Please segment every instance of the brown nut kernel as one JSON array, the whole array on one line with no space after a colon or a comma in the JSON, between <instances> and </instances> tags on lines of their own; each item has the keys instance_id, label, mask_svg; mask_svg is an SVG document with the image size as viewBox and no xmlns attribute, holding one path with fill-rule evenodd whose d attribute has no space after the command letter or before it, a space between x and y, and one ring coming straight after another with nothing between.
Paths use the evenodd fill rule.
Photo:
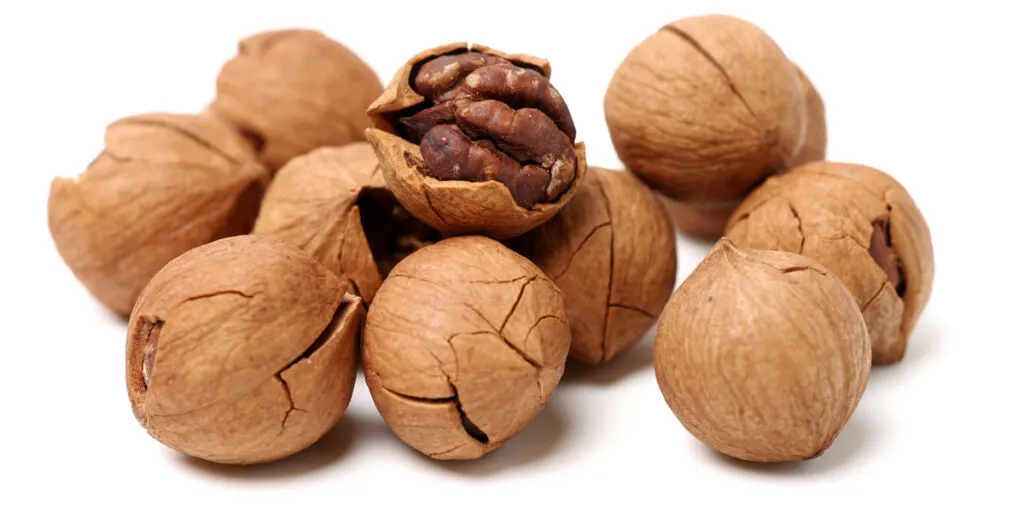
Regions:
<instances>
[{"instance_id":1,"label":"brown nut kernel","mask_svg":"<svg viewBox=\"0 0 1024 512\"><path fill-rule=\"evenodd\" d=\"M450 238L425 248L401 261L382 285L367 315L362 352L364 373L375 404L392 431L409 446L435 459L474 459L492 451L525 428L545 404L562 376L570 342L564 302L557 288L534 264L494 240L476 236Z\"/></svg>"},{"instance_id":2,"label":"brown nut kernel","mask_svg":"<svg viewBox=\"0 0 1024 512\"><path fill-rule=\"evenodd\" d=\"M892 177L876 169L860 165L828 162L813 162L769 180L743 202L730 220L727 235L739 245L756 249L781 250L805 255L822 264L843 281L858 302L871 334L874 364L891 363L903 358L908 338L930 297L934 273L934 257L929 227L908 192Z\"/></svg>"},{"instance_id":3,"label":"brown nut kernel","mask_svg":"<svg viewBox=\"0 0 1024 512\"><path fill-rule=\"evenodd\" d=\"M621 351L634 345L654 323L672 292L676 274L676 254L675 237L665 211L652 192L631 174L590 167L576 197L551 220L519 238L510 241L509 245L538 265L556 284L564 296L572 335L570 357L589 363L607 362Z\"/></svg>"},{"instance_id":4,"label":"brown nut kernel","mask_svg":"<svg viewBox=\"0 0 1024 512\"><path fill-rule=\"evenodd\" d=\"M628 169L665 196L684 203L721 205L737 202L766 177L790 168L805 136L805 104L796 69L767 33L749 22L729 16L715 15L682 19L669 24L635 47L615 72L604 98L605 116L616 152Z\"/></svg>"},{"instance_id":5,"label":"brown nut kernel","mask_svg":"<svg viewBox=\"0 0 1024 512\"><path fill-rule=\"evenodd\" d=\"M806 134L802 147L794 159L791 167L796 167L808 163L826 159L828 137L827 132L826 112L824 102L818 91L800 67L794 64L800 83L801 89L804 93L807 123Z\"/></svg>"},{"instance_id":6,"label":"brown nut kernel","mask_svg":"<svg viewBox=\"0 0 1024 512\"><path fill-rule=\"evenodd\" d=\"M308 447L330 429L346 410L354 386L358 336L364 313L360 298L347 293L347 285L292 245L272 237L242 235L207 244L178 257L161 270L147 286L131 315L126 355L126 380L133 413L149 434L172 449L217 463L250 464L280 459Z\"/></svg>"},{"instance_id":7,"label":"brown nut kernel","mask_svg":"<svg viewBox=\"0 0 1024 512\"><path fill-rule=\"evenodd\" d=\"M587 170L583 143L574 144L575 128L566 103L549 82L550 68L545 60L519 55L509 55L481 46L457 43L424 51L403 65L382 95L367 110L375 127L366 131L367 140L375 147L390 189L408 212L445 235L482 234L501 239L517 236L549 219L575 195L576 187Z\"/></svg>"},{"instance_id":8,"label":"brown nut kernel","mask_svg":"<svg viewBox=\"0 0 1024 512\"><path fill-rule=\"evenodd\" d=\"M368 143L358 142L343 147L321 148L293 159L278 171L265 196L253 232L257 234L273 235L296 244L329 270L350 283L354 289L367 303L371 302L382 281L398 261L414 251L440 239L440 234L409 215L397 202L388 190L373 150Z\"/></svg>"},{"instance_id":9,"label":"brown nut kernel","mask_svg":"<svg viewBox=\"0 0 1024 512\"><path fill-rule=\"evenodd\" d=\"M229 120L254 140L262 162L275 171L292 158L322 146L339 146L365 139L362 132L371 125L364 109L383 91L380 79L370 67L348 48L317 31L300 29L290 29L259 33L239 42L238 55L224 64L217 79L217 95L211 107L213 111Z\"/></svg>"},{"instance_id":10,"label":"brown nut kernel","mask_svg":"<svg viewBox=\"0 0 1024 512\"><path fill-rule=\"evenodd\" d=\"M812 260L791 253L737 249L728 239L722 239L673 295L660 318L654 349L655 376L665 399L684 427L703 443L728 456L750 461L769 462L802 460L820 456L846 425L865 390L870 371L871 350L867 329L856 303L840 281Z\"/></svg>"},{"instance_id":11,"label":"brown nut kernel","mask_svg":"<svg viewBox=\"0 0 1024 512\"><path fill-rule=\"evenodd\" d=\"M106 127L105 148L78 178L55 178L51 184L48 208L48 223L53 240L63 260L94 297L116 313L127 316L144 286L165 264L186 251L216 239L249 232L256 217L269 176L256 159L245 140L228 125L212 116L154 113L123 118Z\"/></svg>"}]
</instances>

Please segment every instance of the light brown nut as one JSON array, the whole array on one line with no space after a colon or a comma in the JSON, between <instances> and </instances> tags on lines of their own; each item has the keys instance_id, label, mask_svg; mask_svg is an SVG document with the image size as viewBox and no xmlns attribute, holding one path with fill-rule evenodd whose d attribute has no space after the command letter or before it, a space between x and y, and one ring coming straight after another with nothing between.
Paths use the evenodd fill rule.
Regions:
<instances>
[{"instance_id":1,"label":"light brown nut","mask_svg":"<svg viewBox=\"0 0 1024 512\"><path fill-rule=\"evenodd\" d=\"M177 451L218 463L249 464L278 460L308 447L330 429L346 410L354 386L358 338L364 312L360 299L348 293L348 286L293 245L270 236L246 235L220 240L193 250L172 261L155 276L141 296L130 318L126 358L126 382L134 415L153 437Z\"/></svg>"},{"instance_id":2,"label":"light brown nut","mask_svg":"<svg viewBox=\"0 0 1024 512\"><path fill-rule=\"evenodd\" d=\"M808 163L826 159L828 137L826 111L823 99L813 84L800 67L794 64L798 75L805 100L807 122L806 135L802 146L793 161L792 166L796 167Z\"/></svg>"},{"instance_id":3,"label":"light brown nut","mask_svg":"<svg viewBox=\"0 0 1024 512\"><path fill-rule=\"evenodd\" d=\"M375 148L387 181L399 202L414 216L447 236L481 234L500 239L516 236L548 220L572 198L587 169L583 143L573 144L576 130L564 100L549 83L550 67L544 60L526 56L505 54L483 46L454 43L422 52L406 62L384 92L367 110L375 127L366 131L366 138Z\"/></svg>"},{"instance_id":4,"label":"light brown nut","mask_svg":"<svg viewBox=\"0 0 1024 512\"><path fill-rule=\"evenodd\" d=\"M614 74L604 98L605 115L615 149L627 168L665 196L688 203L724 203L741 200L745 194L768 176L788 169L805 136L805 104L797 73L784 53L764 31L747 21L719 14L681 19L662 28L633 49Z\"/></svg>"},{"instance_id":5,"label":"light brown nut","mask_svg":"<svg viewBox=\"0 0 1024 512\"><path fill-rule=\"evenodd\" d=\"M440 234L409 215L397 202L388 190L372 148L364 141L345 146L321 148L293 159L278 171L264 198L253 232L276 236L297 245L332 272L346 280L367 303L371 302L382 281L398 261L414 251L440 239Z\"/></svg>"},{"instance_id":6,"label":"light brown nut","mask_svg":"<svg viewBox=\"0 0 1024 512\"><path fill-rule=\"evenodd\" d=\"M727 239L721 240L673 295L660 318L654 349L655 376L666 401L685 428L705 444L722 453L742 460L765 462L803 460L820 456L846 425L865 390L870 371L871 348L865 323L853 298L838 279L812 260L792 253L738 249Z\"/></svg>"},{"instance_id":7,"label":"light brown nut","mask_svg":"<svg viewBox=\"0 0 1024 512\"><path fill-rule=\"evenodd\" d=\"M562 376L571 339L563 299L555 285L533 263L491 239L475 236L449 238L419 251L400 262L383 284L368 312L362 349L364 374L375 404L391 430L406 444L435 459L474 459L498 448L528 425L546 403Z\"/></svg>"},{"instance_id":8,"label":"light brown nut","mask_svg":"<svg viewBox=\"0 0 1024 512\"><path fill-rule=\"evenodd\" d=\"M751 194L735 212L729 223L727 234L737 245L758 249L789 251L807 256L822 264L843 281L855 298L865 317L872 339L874 363L891 363L903 359L908 339L930 297L934 275L934 256L929 228L922 214L909 194L895 179L879 170L862 165L815 161L769 180Z\"/></svg>"},{"instance_id":9,"label":"light brown nut","mask_svg":"<svg viewBox=\"0 0 1024 512\"><path fill-rule=\"evenodd\" d=\"M232 122L253 139L257 146L261 161L275 171L292 158L324 146L338 146L363 140L363 131L371 124L364 110L383 91L380 79L370 67L348 48L317 31L300 29L261 32L239 42L238 55L224 64L217 79L217 94L211 109Z\"/></svg>"},{"instance_id":10,"label":"light brown nut","mask_svg":"<svg viewBox=\"0 0 1024 512\"><path fill-rule=\"evenodd\" d=\"M154 113L123 118L106 127L105 149L78 178L55 178L51 184L48 206L48 225L57 250L72 272L99 301L118 314L128 316L140 292L152 276L170 260L191 249L222 237L246 233L252 228L269 176L263 167L257 163L247 143L230 126L212 116Z\"/></svg>"},{"instance_id":11,"label":"light brown nut","mask_svg":"<svg viewBox=\"0 0 1024 512\"><path fill-rule=\"evenodd\" d=\"M538 265L557 285L565 298L572 338L570 357L590 363L606 362L623 350L634 345L655 322L672 291L676 275L676 250L674 233L664 208L647 188L631 174L591 167L575 199L550 221L521 237L510 241L509 245Z\"/></svg>"},{"instance_id":12,"label":"light brown nut","mask_svg":"<svg viewBox=\"0 0 1024 512\"><path fill-rule=\"evenodd\" d=\"M664 205L677 230L690 237L697 239L713 241L721 237L734 210L739 205L739 201L733 201L714 203L695 203L679 202L659 194L660 198Z\"/></svg>"}]
</instances>

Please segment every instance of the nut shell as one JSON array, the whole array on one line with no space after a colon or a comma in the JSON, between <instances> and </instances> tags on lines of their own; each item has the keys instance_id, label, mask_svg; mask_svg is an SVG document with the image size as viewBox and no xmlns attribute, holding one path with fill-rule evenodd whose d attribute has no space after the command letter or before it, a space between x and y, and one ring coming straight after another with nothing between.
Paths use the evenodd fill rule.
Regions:
<instances>
[{"instance_id":1,"label":"nut shell","mask_svg":"<svg viewBox=\"0 0 1024 512\"><path fill-rule=\"evenodd\" d=\"M572 338L570 357L590 363L607 362L621 351L634 345L654 323L671 294L676 276L676 251L674 234L664 208L647 188L632 174L591 167L575 199L550 221L509 244L535 263L555 282L565 298Z\"/></svg>"},{"instance_id":2,"label":"nut shell","mask_svg":"<svg viewBox=\"0 0 1024 512\"><path fill-rule=\"evenodd\" d=\"M734 201L719 203L689 203L676 201L659 195L676 229L687 236L703 240L716 240L721 237L735 208L739 205L739 201Z\"/></svg>"},{"instance_id":3,"label":"nut shell","mask_svg":"<svg viewBox=\"0 0 1024 512\"><path fill-rule=\"evenodd\" d=\"M895 179L881 171L862 165L828 162L814 162L769 180L750 195L736 211L729 224L727 235L739 246L769 250L779 250L802 254L822 264L838 277L847 286L862 310L871 334L875 363L893 363L903 358L908 338L930 297L934 275L934 256L929 228L922 214L909 194ZM901 262L902 285L895 284L871 255L872 237L878 223L887 224L892 246ZM904 289L901 297L897 287Z\"/></svg>"},{"instance_id":4,"label":"nut shell","mask_svg":"<svg viewBox=\"0 0 1024 512\"><path fill-rule=\"evenodd\" d=\"M239 42L237 56L224 64L217 79L217 94L211 109L235 124L259 142L259 158L270 168L276 170L292 158L323 146L338 146L363 140L363 132L370 124L364 110L383 91L380 79L372 69L347 47L317 31L300 29L290 29L258 33Z\"/></svg>"},{"instance_id":5,"label":"nut shell","mask_svg":"<svg viewBox=\"0 0 1024 512\"><path fill-rule=\"evenodd\" d=\"M695 203L737 201L765 177L788 168L805 135L805 101L794 66L766 33L747 21L719 14L682 19L666 26L633 49L614 74L605 97L605 115L615 149L627 168L660 192L676 200Z\"/></svg>"},{"instance_id":6,"label":"nut shell","mask_svg":"<svg viewBox=\"0 0 1024 512\"><path fill-rule=\"evenodd\" d=\"M427 101L425 97L414 90L410 78L418 65L434 57L469 50L506 58L518 65L536 70L546 77L550 77L550 66L546 60L523 55L502 53L484 46L464 43L453 43L424 51L415 56L399 69L383 93L367 110L373 125L366 133L366 138L374 147L389 187L403 207L423 222L447 236L479 234L498 239L505 239L520 235L547 221L572 199L586 173L585 147L583 143L574 144L576 169L574 178L566 191L554 202L539 202L528 208L518 205L507 187L498 181L480 181L440 180L427 176L427 167L419 146L399 136L394 122L400 114Z\"/></svg>"},{"instance_id":7,"label":"nut shell","mask_svg":"<svg viewBox=\"0 0 1024 512\"><path fill-rule=\"evenodd\" d=\"M400 262L384 282L368 312L363 344L363 368L374 402L390 429L408 445L435 459L471 459L483 456L520 432L541 410L562 376L571 339L563 299L555 285L531 262L489 238L471 236L447 239L418 251Z\"/></svg>"},{"instance_id":8,"label":"nut shell","mask_svg":"<svg viewBox=\"0 0 1024 512\"><path fill-rule=\"evenodd\" d=\"M248 464L270 461L296 453L316 441L336 423L348 405L355 379L357 342L363 316L361 300L348 292L347 285L292 245L272 237L248 235L220 240L193 250L172 261L154 277L141 296L131 316L126 355L126 381L134 415L153 437L173 449L217 463Z\"/></svg>"},{"instance_id":9,"label":"nut shell","mask_svg":"<svg viewBox=\"0 0 1024 512\"><path fill-rule=\"evenodd\" d=\"M742 460L768 462L810 459L824 452L849 420L864 391L869 376L871 352L867 330L856 303L840 281L810 259L786 252L740 251L727 239L721 240L673 295L660 318L654 349L655 376L667 402L679 420L695 437L719 452Z\"/></svg>"},{"instance_id":10,"label":"nut shell","mask_svg":"<svg viewBox=\"0 0 1024 512\"><path fill-rule=\"evenodd\" d=\"M826 111L823 99L813 84L800 67L794 64L800 81L801 89L804 93L807 122L806 135L803 144L792 165L796 167L808 163L826 159L828 137L827 132Z\"/></svg>"},{"instance_id":11,"label":"nut shell","mask_svg":"<svg viewBox=\"0 0 1024 512\"><path fill-rule=\"evenodd\" d=\"M58 252L75 275L100 302L117 313L127 317L143 287L165 264L188 250L223 237L250 232L269 178L264 168L257 163L249 145L228 125L212 116L154 113L123 118L107 126L104 151L76 179L56 178L51 184L48 206L48 225Z\"/></svg>"}]
</instances>

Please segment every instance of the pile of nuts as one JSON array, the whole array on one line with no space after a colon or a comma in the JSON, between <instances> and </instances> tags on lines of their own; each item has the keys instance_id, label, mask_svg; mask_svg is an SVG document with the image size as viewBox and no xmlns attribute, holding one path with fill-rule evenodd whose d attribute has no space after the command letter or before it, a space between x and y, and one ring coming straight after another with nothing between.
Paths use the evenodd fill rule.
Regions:
<instances>
[{"instance_id":1,"label":"pile of nuts","mask_svg":"<svg viewBox=\"0 0 1024 512\"><path fill-rule=\"evenodd\" d=\"M568 358L598 366L633 346L657 321L653 369L665 401L686 429L713 449L740 459L766 462L810 459L824 452L847 423L864 391L872 365L898 362L932 289L934 260L928 226L907 191L889 175L870 167L826 161L825 103L808 78L759 27L738 18L715 15L683 19L667 25L636 46L618 68L605 93L605 118L624 171L589 167L568 104L551 82L551 65L544 59L459 42L419 52L400 68L386 88L359 56L317 31L271 31L245 39L217 78L216 98L199 114L152 113L124 118L107 127L105 148L80 177L52 181L48 223L60 256L97 300L127 318L126 382L133 413L150 435L175 450L217 463L252 464L280 459L310 447L343 417L361 367L376 407L396 437L434 459L474 459L498 448L529 425L557 388ZM676 290L676 231L718 242Z\"/></svg>"}]
</instances>

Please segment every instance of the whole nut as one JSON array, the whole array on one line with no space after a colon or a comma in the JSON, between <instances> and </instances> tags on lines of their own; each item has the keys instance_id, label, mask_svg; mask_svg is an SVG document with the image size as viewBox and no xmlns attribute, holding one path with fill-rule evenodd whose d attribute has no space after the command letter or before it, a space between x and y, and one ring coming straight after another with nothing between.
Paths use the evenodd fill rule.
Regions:
<instances>
[{"instance_id":1,"label":"whole nut","mask_svg":"<svg viewBox=\"0 0 1024 512\"><path fill-rule=\"evenodd\" d=\"M606 362L621 351L635 344L654 323L672 292L676 274L676 256L675 237L663 207L645 186L631 174L590 167L576 197L551 220L519 238L510 241L509 245L538 265L556 284L565 298L572 340L569 356L589 363Z\"/></svg>"},{"instance_id":2,"label":"whole nut","mask_svg":"<svg viewBox=\"0 0 1024 512\"><path fill-rule=\"evenodd\" d=\"M895 179L879 170L861 165L815 161L769 180L750 195L736 211L729 223L727 234L737 245L758 249L779 250L802 254L822 264L843 281L859 304L871 334L874 363L891 363L903 359L908 339L930 297L934 275L934 256L929 228L922 214L909 194Z\"/></svg>"},{"instance_id":3,"label":"whole nut","mask_svg":"<svg viewBox=\"0 0 1024 512\"><path fill-rule=\"evenodd\" d=\"M550 67L546 61L529 56L505 54L482 46L457 43L427 50L413 57L399 70L385 91L367 110L374 125L365 135L376 151L390 189L407 211L446 236L480 233L501 239L516 236L552 218L573 196L587 169L583 143L575 144L575 127L565 102L549 81Z\"/></svg>"},{"instance_id":4,"label":"whole nut","mask_svg":"<svg viewBox=\"0 0 1024 512\"><path fill-rule=\"evenodd\" d=\"M292 245L272 237L246 235L223 239L187 252L164 267L147 286L130 317L126 359L127 388L135 416L153 437L173 449L214 462L238 464L260 463L286 457L311 445L336 423L347 407L354 386L358 335L364 313L360 299L348 293L347 285Z\"/></svg>"},{"instance_id":5,"label":"whole nut","mask_svg":"<svg viewBox=\"0 0 1024 512\"><path fill-rule=\"evenodd\" d=\"M570 342L564 302L557 288L534 264L494 240L471 236L450 238L416 252L400 262L384 282L368 312L362 349L364 374L376 406L392 431L405 443L434 459L475 459L499 447L526 427L543 407L562 376Z\"/></svg>"},{"instance_id":6,"label":"whole nut","mask_svg":"<svg viewBox=\"0 0 1024 512\"><path fill-rule=\"evenodd\" d=\"M800 67L794 64L800 80L801 88L804 94L807 120L806 134L803 145L794 160L792 166L796 167L811 162L825 160L827 149L827 127L825 106L822 98L813 84Z\"/></svg>"},{"instance_id":7,"label":"whole nut","mask_svg":"<svg viewBox=\"0 0 1024 512\"><path fill-rule=\"evenodd\" d=\"M678 201L659 195L675 227L684 234L697 239L708 240L716 240L721 237L734 210L741 203L737 201L732 201L713 203L691 203Z\"/></svg>"},{"instance_id":8,"label":"whole nut","mask_svg":"<svg viewBox=\"0 0 1024 512\"><path fill-rule=\"evenodd\" d=\"M655 376L666 401L684 427L705 444L729 456L750 461L771 462L810 459L824 452L849 420L863 393L870 373L871 349L866 327L855 302L841 282L817 263L798 255L782 252L738 250L728 239L722 239L673 295L660 318L654 349Z\"/></svg>"},{"instance_id":9,"label":"whole nut","mask_svg":"<svg viewBox=\"0 0 1024 512\"><path fill-rule=\"evenodd\" d=\"M291 160L277 172L264 198L253 232L275 236L296 244L329 270L346 280L367 303L371 302L382 281L398 261L414 251L440 239L440 234L409 215L397 202L388 190L372 148L364 141L345 146L321 148Z\"/></svg>"},{"instance_id":10,"label":"whole nut","mask_svg":"<svg viewBox=\"0 0 1024 512\"><path fill-rule=\"evenodd\" d=\"M363 132L370 124L364 110L382 92L382 85L376 73L350 49L317 31L301 29L290 29L258 33L239 42L237 56L224 64L217 79L217 95L211 107L213 111L231 121L252 138L265 165L276 170L292 158L323 146L336 146L363 140Z\"/></svg>"},{"instance_id":11,"label":"whole nut","mask_svg":"<svg viewBox=\"0 0 1024 512\"><path fill-rule=\"evenodd\" d=\"M790 168L805 136L805 103L797 72L783 52L765 32L747 21L728 16L712 15L682 19L667 25L634 48L616 70L604 99L605 115L616 152L627 168L661 193L677 201L718 205L737 202L766 177Z\"/></svg>"},{"instance_id":12,"label":"whole nut","mask_svg":"<svg viewBox=\"0 0 1024 512\"><path fill-rule=\"evenodd\" d=\"M104 151L76 179L56 178L51 184L48 208L48 225L57 250L72 272L99 301L117 313L127 317L144 285L170 260L189 250L219 238L250 232L269 176L256 159L245 140L228 125L211 116L155 113L124 118L107 126Z\"/></svg>"}]
</instances>

